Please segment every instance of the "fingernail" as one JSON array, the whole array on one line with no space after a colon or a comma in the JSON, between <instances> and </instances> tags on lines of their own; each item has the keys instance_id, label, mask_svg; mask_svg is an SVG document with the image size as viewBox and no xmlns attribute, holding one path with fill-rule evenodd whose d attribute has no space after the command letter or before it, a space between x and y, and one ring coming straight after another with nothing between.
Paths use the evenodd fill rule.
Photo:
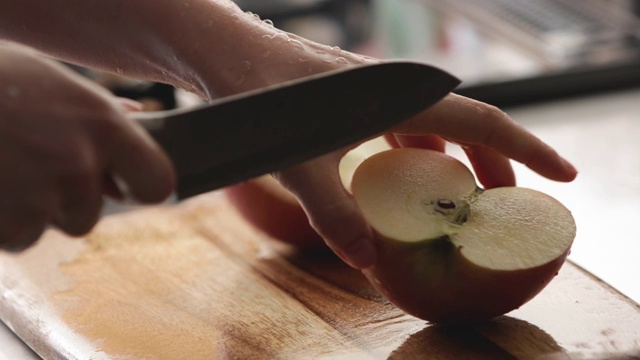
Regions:
<instances>
[{"instance_id":1,"label":"fingernail","mask_svg":"<svg viewBox=\"0 0 640 360\"><path fill-rule=\"evenodd\" d=\"M118 98L118 105L122 111L129 112L139 112L143 111L143 107L142 103L139 102L132 99L126 98L124 98L120 97L122 98Z\"/></svg>"}]
</instances>

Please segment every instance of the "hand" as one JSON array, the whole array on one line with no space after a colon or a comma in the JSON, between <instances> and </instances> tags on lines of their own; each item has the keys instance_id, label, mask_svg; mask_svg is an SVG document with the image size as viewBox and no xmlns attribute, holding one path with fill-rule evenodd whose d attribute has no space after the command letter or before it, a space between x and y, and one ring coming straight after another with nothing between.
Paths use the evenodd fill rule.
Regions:
<instances>
[{"instance_id":1,"label":"hand","mask_svg":"<svg viewBox=\"0 0 640 360\"><path fill-rule=\"evenodd\" d=\"M111 96L108 92L57 63L45 59L26 49L0 44L0 163L3 167L0 176L0 248L15 250L22 249L35 242L49 223L72 235L84 234L92 228L98 219L104 191L117 194L110 176L121 179L135 199L144 202L160 201L169 195L174 185L174 176L170 162L146 134L126 118L125 110L133 105Z\"/></svg>"},{"instance_id":2,"label":"hand","mask_svg":"<svg viewBox=\"0 0 640 360\"><path fill-rule=\"evenodd\" d=\"M518 161L544 176L557 181L572 181L578 173L573 166L561 157L550 147L521 127L501 111L489 105L456 95L451 94L436 105L394 129L385 136L393 146L419 146L444 151L445 143L443 138L462 145L480 181L486 188L515 185L515 177L508 158ZM338 172L339 161L349 149L344 149L275 174L282 184L293 192L299 199L313 226L336 254L353 267L362 269L373 265L376 256L372 230L363 217L352 197L343 187Z\"/></svg>"},{"instance_id":3,"label":"hand","mask_svg":"<svg viewBox=\"0 0 640 360\"><path fill-rule=\"evenodd\" d=\"M506 114L491 106L452 94L433 107L390 132L387 136L395 146L418 145L444 151L444 138L463 146L482 184L486 187L515 185L515 177L508 158L525 163L533 170L554 180L571 181L576 175L575 169L548 146L511 120ZM233 30L236 36L220 36L228 27L219 29L219 39L233 39L234 43L224 48L233 50L222 52L200 47L199 52L185 52L191 68L199 70L204 88L199 94L225 96L335 69L381 61L310 41L292 34L286 34L230 7L228 18L235 19ZM281 184L296 195L314 228L325 240L328 246L347 263L356 268L366 268L374 264L376 252L373 240L373 232L350 195L342 185L338 171L339 160L351 148L346 148L274 174ZM212 60L203 54L225 54Z\"/></svg>"},{"instance_id":4,"label":"hand","mask_svg":"<svg viewBox=\"0 0 640 360\"><path fill-rule=\"evenodd\" d=\"M499 186L515 185L515 178L509 159L521 162L542 175L558 181L572 181L578 173L550 147L518 125L504 113L494 107L456 95L450 95L426 111L394 129L386 136L394 146L415 145L444 151L444 139L462 145L482 185L488 188ZM248 44L234 47L234 57L224 69L243 68L237 59L248 59L244 68L246 75L233 77L233 71L225 72L227 79L218 72L205 77L208 89L201 93L225 95L241 92L284 81L345 67L381 61L316 43L292 34L285 34L256 20L251 15L247 21L234 23L236 31L244 31L252 36L238 40ZM353 267L362 269L373 265L376 256L372 230L363 217L351 196L342 185L338 171L339 161L350 148L346 148L274 174L281 184L293 192L301 203L312 225L336 254ZM192 66L201 69L201 73L206 74L207 66ZM242 18L242 14L237 14L236 19Z\"/></svg>"}]
</instances>

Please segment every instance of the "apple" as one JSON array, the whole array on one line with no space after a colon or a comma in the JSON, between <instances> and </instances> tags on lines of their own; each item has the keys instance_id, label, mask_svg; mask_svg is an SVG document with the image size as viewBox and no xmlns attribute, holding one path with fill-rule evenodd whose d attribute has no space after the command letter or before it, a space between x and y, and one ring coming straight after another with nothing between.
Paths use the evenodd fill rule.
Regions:
<instances>
[{"instance_id":1,"label":"apple","mask_svg":"<svg viewBox=\"0 0 640 360\"><path fill-rule=\"evenodd\" d=\"M226 196L243 217L250 223L274 239L283 242L299 247L317 247L325 245L324 241L311 226L305 213L295 196L272 177L265 175L254 179L225 188Z\"/></svg>"},{"instance_id":2,"label":"apple","mask_svg":"<svg viewBox=\"0 0 640 360\"><path fill-rule=\"evenodd\" d=\"M539 191L518 187L506 187L483 190L477 186L474 175L462 162L441 152L415 148L401 148L380 152L368 158L358 166L352 178L351 191L365 218L375 231L378 258L374 266L363 271L372 285L390 301L411 315L435 323L483 321L506 313L521 306L538 294L556 275L568 255L576 233L575 222L569 210L555 199Z\"/></svg>"}]
</instances>

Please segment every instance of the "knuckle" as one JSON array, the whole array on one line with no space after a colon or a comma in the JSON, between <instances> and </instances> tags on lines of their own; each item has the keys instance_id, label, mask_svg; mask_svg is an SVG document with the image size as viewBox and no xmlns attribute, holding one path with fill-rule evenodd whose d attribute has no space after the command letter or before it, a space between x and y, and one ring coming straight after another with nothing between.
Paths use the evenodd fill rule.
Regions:
<instances>
[{"instance_id":1,"label":"knuckle","mask_svg":"<svg viewBox=\"0 0 640 360\"><path fill-rule=\"evenodd\" d=\"M97 142L103 147L105 143L121 138L122 129L124 125L125 116L116 108L112 102L108 101L104 96L95 95L95 94L86 98L82 106L76 109L76 116L74 122L77 129L85 136L89 137L92 141Z\"/></svg>"},{"instance_id":2,"label":"knuckle","mask_svg":"<svg viewBox=\"0 0 640 360\"><path fill-rule=\"evenodd\" d=\"M484 104L478 107L478 116L483 122L494 123L502 123L508 120L509 116L504 111L497 107L493 105L488 104Z\"/></svg>"},{"instance_id":3,"label":"knuckle","mask_svg":"<svg viewBox=\"0 0 640 360\"><path fill-rule=\"evenodd\" d=\"M497 107L485 104L485 105L479 107L477 115L479 120L486 125L480 140L481 145L492 146L497 139L499 133L510 121L510 117L503 111Z\"/></svg>"}]
</instances>

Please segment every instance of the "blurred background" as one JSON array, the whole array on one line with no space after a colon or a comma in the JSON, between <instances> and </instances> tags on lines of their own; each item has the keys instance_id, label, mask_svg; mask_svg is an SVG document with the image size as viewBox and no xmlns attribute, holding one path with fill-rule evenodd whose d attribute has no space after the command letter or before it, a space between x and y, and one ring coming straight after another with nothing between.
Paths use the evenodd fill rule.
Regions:
<instances>
[{"instance_id":1,"label":"blurred background","mask_svg":"<svg viewBox=\"0 0 640 360\"><path fill-rule=\"evenodd\" d=\"M503 107L517 104L640 85L640 0L344 0L236 0L240 7L271 20L280 28L320 42L367 55L385 58L403 58L424 61L450 71L463 80L459 93Z\"/></svg>"},{"instance_id":2,"label":"blurred background","mask_svg":"<svg viewBox=\"0 0 640 360\"><path fill-rule=\"evenodd\" d=\"M235 0L242 9L274 22L276 27L325 44L376 57L413 59L428 62L451 72L463 80L459 93L502 107L640 85L640 0L340 0ZM165 85L132 81L112 75L91 73L83 71L119 95L143 101L148 111L171 108L190 98Z\"/></svg>"}]
</instances>

